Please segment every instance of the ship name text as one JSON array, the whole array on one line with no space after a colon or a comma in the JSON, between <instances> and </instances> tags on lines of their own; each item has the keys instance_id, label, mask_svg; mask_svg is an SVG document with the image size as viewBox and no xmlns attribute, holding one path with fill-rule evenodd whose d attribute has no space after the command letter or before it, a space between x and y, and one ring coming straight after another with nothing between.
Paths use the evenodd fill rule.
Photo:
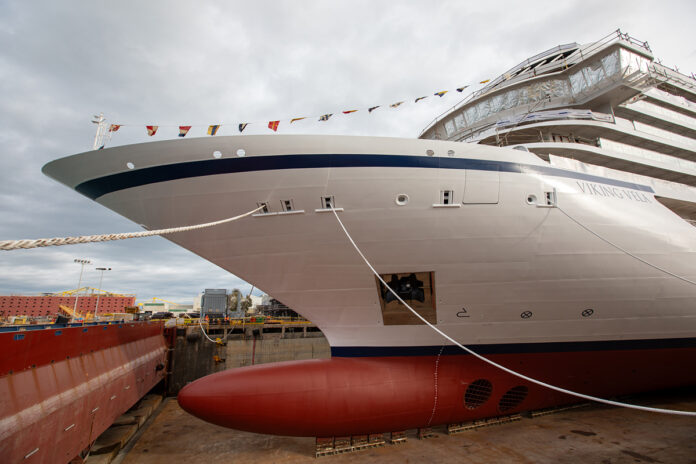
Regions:
<instances>
[{"instance_id":1,"label":"ship name text","mask_svg":"<svg viewBox=\"0 0 696 464\"><path fill-rule=\"evenodd\" d=\"M576 181L582 193L590 195L607 197L611 197L619 199L625 199L633 201L649 203L651 202L648 196L642 192L611 186L587 182Z\"/></svg>"}]
</instances>

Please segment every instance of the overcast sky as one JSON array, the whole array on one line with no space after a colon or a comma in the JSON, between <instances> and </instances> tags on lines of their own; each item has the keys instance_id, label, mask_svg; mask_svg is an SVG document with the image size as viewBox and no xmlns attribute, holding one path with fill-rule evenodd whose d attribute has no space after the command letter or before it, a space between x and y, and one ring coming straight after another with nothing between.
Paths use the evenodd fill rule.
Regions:
<instances>
[{"instance_id":1,"label":"overcast sky","mask_svg":"<svg viewBox=\"0 0 696 464\"><path fill-rule=\"evenodd\" d=\"M147 137L144 125L196 125L187 137L203 137L208 124L223 123L218 136L237 135L236 124L333 113L432 95L416 105L407 103L397 110L382 109L370 114L337 115L324 123L311 119L292 124L282 121L278 133L311 133L416 137L429 121L459 101L462 95L452 91L440 100L431 93L493 78L527 58L562 43L595 41L619 28L650 45L657 58L688 75L696 71L696 46L692 37L696 4L689 1L536 1L517 2L421 1L198 1L0 1L0 240L82 235L135 231L140 227L44 176L40 168L50 160L91 149L95 131L92 115L103 111L109 122L127 124L114 137L109 146L176 138L176 127L162 127L154 138ZM81 268L72 259L89 257L94 265L86 266L82 285L96 287L100 281L96 267L113 267L104 277L103 289L136 294L141 302L154 296L188 304L203 288L236 288L249 291L248 283L162 238L154 237L127 241L0 252L0 294L31 294L76 288ZM244 134L273 134L263 123L250 125Z\"/></svg>"}]
</instances>

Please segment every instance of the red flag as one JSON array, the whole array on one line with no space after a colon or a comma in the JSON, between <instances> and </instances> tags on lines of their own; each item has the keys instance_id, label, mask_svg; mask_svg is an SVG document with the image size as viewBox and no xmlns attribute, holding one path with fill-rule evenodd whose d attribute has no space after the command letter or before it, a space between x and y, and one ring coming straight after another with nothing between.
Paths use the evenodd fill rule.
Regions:
<instances>
[{"instance_id":1,"label":"red flag","mask_svg":"<svg viewBox=\"0 0 696 464\"><path fill-rule=\"evenodd\" d=\"M115 132L119 130L121 126L122 125L112 124L111 123L109 130L109 132Z\"/></svg>"},{"instance_id":2,"label":"red flag","mask_svg":"<svg viewBox=\"0 0 696 464\"><path fill-rule=\"evenodd\" d=\"M179 126L179 137L185 137L191 128L193 126Z\"/></svg>"},{"instance_id":3,"label":"red flag","mask_svg":"<svg viewBox=\"0 0 696 464\"><path fill-rule=\"evenodd\" d=\"M269 121L268 126L268 128L274 131L277 131L279 124L280 121Z\"/></svg>"},{"instance_id":4,"label":"red flag","mask_svg":"<svg viewBox=\"0 0 696 464\"><path fill-rule=\"evenodd\" d=\"M147 130L149 136L154 136L158 129L158 126L146 126Z\"/></svg>"},{"instance_id":5,"label":"red flag","mask_svg":"<svg viewBox=\"0 0 696 464\"><path fill-rule=\"evenodd\" d=\"M357 110L346 110L348 111L343 111L343 114L349 114L359 111Z\"/></svg>"}]
</instances>

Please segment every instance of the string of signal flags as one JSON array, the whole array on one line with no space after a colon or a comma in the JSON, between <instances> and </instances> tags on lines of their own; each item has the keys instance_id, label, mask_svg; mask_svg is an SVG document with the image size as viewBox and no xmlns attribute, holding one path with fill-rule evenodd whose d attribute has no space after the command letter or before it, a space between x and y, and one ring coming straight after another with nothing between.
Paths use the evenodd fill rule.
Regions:
<instances>
[{"instance_id":1,"label":"string of signal flags","mask_svg":"<svg viewBox=\"0 0 696 464\"><path fill-rule=\"evenodd\" d=\"M328 121L335 113L328 113L318 116L309 116L297 117L286 120L274 120L266 122L268 129L277 132L281 122L285 122L289 121L290 124L303 120L317 118L318 121ZM378 105L363 109L353 109L341 111L341 114L348 115L361 111L366 111L371 114L374 111L380 108L387 107L395 109L408 101L404 100L387 105ZM126 126L133 126L133 124L110 124L108 130L109 136ZM173 126L145 125L148 136L154 136L158 131L160 127L171 127ZM183 138L188 134L193 125L178 125L179 132L177 136ZM212 136L216 135L223 124L208 125L207 131L207 135ZM252 124L261 124L258 122L244 122L237 125L238 132L243 133L246 128ZM444 90L432 94L431 96L444 97L450 90ZM417 103L429 97L430 95L414 98L412 103ZM461 93L471 85L465 85L456 89L456 92ZM485 84L490 82L490 78L479 82L479 84Z\"/></svg>"}]
</instances>

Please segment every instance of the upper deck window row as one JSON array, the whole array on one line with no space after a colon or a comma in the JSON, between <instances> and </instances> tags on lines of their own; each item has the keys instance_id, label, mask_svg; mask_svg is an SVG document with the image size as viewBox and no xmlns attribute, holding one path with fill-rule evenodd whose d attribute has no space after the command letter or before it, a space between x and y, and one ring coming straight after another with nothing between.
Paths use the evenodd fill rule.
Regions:
<instances>
[{"instance_id":1,"label":"upper deck window row","mask_svg":"<svg viewBox=\"0 0 696 464\"><path fill-rule=\"evenodd\" d=\"M584 66L577 68L566 77L559 76L531 83L525 86L514 88L478 102L465 108L445 122L444 126L448 138L464 128L471 128L478 122L502 111L524 105L533 104L549 97L553 98L566 97L577 99L620 79L627 79L641 72L647 72L650 60L624 49L618 49L592 61Z\"/></svg>"}]
</instances>

